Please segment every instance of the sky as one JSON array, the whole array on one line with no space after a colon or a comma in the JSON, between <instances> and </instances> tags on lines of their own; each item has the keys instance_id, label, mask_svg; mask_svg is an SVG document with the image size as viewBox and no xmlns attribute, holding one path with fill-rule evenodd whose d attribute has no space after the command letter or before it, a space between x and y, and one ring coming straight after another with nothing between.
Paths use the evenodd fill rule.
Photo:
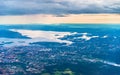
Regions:
<instances>
[{"instance_id":1,"label":"sky","mask_svg":"<svg viewBox=\"0 0 120 75\"><path fill-rule=\"evenodd\" d=\"M51 16L56 18L64 17L64 18L68 17L72 18L74 16L70 17L71 15L75 15L77 17L82 17L79 15L86 14L112 14L110 15L115 14L120 14L120 0L0 0L0 21L1 19L0 23L10 23L9 21L11 21L11 23L12 23L16 22L15 23L19 22L18 23L22 22L25 23L25 21L29 23L36 23L36 21L37 19L37 22L40 18L44 18L45 20L49 20L50 15ZM31 21L31 20L35 21L35 22L29 22L27 21ZM20 21L15 21L15 19L17 19ZM42 22L46 22L48 21L44 21ZM40 16L35 16L38 15ZM73 19L74 20L75 16ZM78 20L77 22L79 22ZM29 18L30 16L30 19ZM35 18L36 17L38 18ZM6 22L5 21L6 19Z\"/></svg>"}]
</instances>

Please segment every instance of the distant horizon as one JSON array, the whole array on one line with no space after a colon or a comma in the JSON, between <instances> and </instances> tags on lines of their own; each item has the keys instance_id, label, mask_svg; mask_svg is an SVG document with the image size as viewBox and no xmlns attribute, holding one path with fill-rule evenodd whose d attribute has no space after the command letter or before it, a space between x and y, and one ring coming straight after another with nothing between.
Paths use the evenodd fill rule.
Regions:
<instances>
[{"instance_id":1,"label":"distant horizon","mask_svg":"<svg viewBox=\"0 0 120 75\"><path fill-rule=\"evenodd\" d=\"M1 25L8 25L6 26L13 25L59 25L66 24L66 25L70 24L83 25L97 25L95 24L100 25L104 25L102 24L109 25L120 25L120 23L28 23L26 24L0 24Z\"/></svg>"},{"instance_id":2,"label":"distant horizon","mask_svg":"<svg viewBox=\"0 0 120 75\"><path fill-rule=\"evenodd\" d=\"M104 24L102 23L106 24L111 23L116 24L118 23L119 25L120 21L120 14L76 14L78 15L74 14L64 16L60 17L62 16L47 15L43 14L38 14L36 15L20 15L4 16L0 16L0 24L53 24L68 23L72 23L79 24L77 23L90 24L88 23L93 24Z\"/></svg>"},{"instance_id":3,"label":"distant horizon","mask_svg":"<svg viewBox=\"0 0 120 75\"><path fill-rule=\"evenodd\" d=\"M96 26L94 27L99 26L120 26L120 23L55 23L47 24L39 23L40 24L35 23L31 24L33 23L29 24L0 24L0 26L74 26L72 25L77 26Z\"/></svg>"}]
</instances>

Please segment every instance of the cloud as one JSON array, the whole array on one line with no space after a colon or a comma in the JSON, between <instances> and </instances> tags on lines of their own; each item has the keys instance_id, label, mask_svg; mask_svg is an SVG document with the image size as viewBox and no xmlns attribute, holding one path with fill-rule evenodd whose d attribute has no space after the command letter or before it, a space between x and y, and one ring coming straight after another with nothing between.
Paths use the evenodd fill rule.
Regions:
<instances>
[{"instance_id":1,"label":"cloud","mask_svg":"<svg viewBox=\"0 0 120 75\"><path fill-rule=\"evenodd\" d=\"M29 39L30 41L32 38L33 41L31 42L35 41L33 42L55 42L62 43L66 43L66 45L71 45L73 42L72 41L62 40L59 38L65 38L63 37L73 35L78 33L74 32L75 33L68 32L64 32L50 31L42 31L38 30L40 31L37 31L33 30L35 31L29 30L22 30L10 29L10 31L17 32L24 36L31 38L31 39ZM34 33L34 37L33 35Z\"/></svg>"},{"instance_id":2,"label":"cloud","mask_svg":"<svg viewBox=\"0 0 120 75\"><path fill-rule=\"evenodd\" d=\"M0 15L17 15L34 14L51 14L60 16L62 15L69 14L73 14L90 13L120 13L120 0L0 0Z\"/></svg>"}]
</instances>

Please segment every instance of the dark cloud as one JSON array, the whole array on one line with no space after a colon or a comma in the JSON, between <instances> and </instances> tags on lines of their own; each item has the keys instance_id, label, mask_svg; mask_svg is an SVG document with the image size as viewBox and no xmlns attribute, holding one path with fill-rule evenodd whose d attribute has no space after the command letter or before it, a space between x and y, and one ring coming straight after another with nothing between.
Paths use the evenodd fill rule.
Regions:
<instances>
[{"instance_id":1,"label":"dark cloud","mask_svg":"<svg viewBox=\"0 0 120 75\"><path fill-rule=\"evenodd\" d=\"M89 13L120 13L120 0L0 0L0 15L17 15L34 14L51 14L61 16L62 14L62 16L66 14L72 14Z\"/></svg>"}]
</instances>

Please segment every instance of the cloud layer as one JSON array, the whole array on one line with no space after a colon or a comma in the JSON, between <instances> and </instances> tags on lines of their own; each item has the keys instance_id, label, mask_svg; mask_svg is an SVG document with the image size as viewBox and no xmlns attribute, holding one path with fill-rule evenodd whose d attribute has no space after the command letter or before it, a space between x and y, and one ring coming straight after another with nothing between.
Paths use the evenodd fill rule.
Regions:
<instances>
[{"instance_id":1,"label":"cloud layer","mask_svg":"<svg viewBox=\"0 0 120 75\"><path fill-rule=\"evenodd\" d=\"M17 15L34 14L51 14L60 16L62 15L69 14L73 14L90 13L120 13L120 0L0 0L0 15Z\"/></svg>"}]
</instances>

